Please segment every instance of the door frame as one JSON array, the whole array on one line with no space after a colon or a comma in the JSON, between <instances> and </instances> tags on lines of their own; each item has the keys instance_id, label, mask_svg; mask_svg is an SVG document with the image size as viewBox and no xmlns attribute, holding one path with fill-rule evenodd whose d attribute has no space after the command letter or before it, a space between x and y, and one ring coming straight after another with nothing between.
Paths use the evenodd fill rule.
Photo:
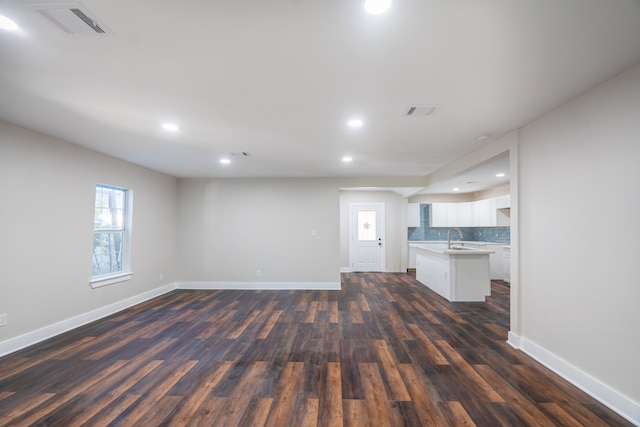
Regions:
<instances>
[{"instance_id":1,"label":"door frame","mask_svg":"<svg viewBox=\"0 0 640 427\"><path fill-rule=\"evenodd\" d=\"M354 208L372 206L376 207L380 213L380 218L377 218L378 222L383 227L379 228L379 235L382 240L382 245L380 265L382 272L386 271L386 224L385 220L386 208L385 202L371 202L369 203L361 202L349 203L349 216L348 220L349 224L349 263L351 271L353 271L354 260L353 257L353 252L354 238L357 232L353 227L353 222Z\"/></svg>"}]
</instances>

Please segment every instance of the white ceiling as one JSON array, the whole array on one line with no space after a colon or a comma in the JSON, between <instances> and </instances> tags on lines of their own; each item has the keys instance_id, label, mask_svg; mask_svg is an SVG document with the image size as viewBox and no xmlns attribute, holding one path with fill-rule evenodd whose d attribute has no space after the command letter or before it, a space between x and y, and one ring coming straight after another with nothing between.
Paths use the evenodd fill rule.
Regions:
<instances>
[{"instance_id":1,"label":"white ceiling","mask_svg":"<svg viewBox=\"0 0 640 427\"><path fill-rule=\"evenodd\" d=\"M504 152L457 174L449 179L435 182L418 192L422 194L470 193L496 187L509 186L510 182L510 175L509 152Z\"/></svg>"},{"instance_id":2,"label":"white ceiling","mask_svg":"<svg viewBox=\"0 0 640 427\"><path fill-rule=\"evenodd\" d=\"M0 11L22 27L19 32L0 31L0 118L179 177L356 177L423 176L487 143L475 140L482 133L500 137L622 71L640 62L640 0L395 0L389 13L377 17L365 14L361 0L217 0L181 2L161 0L83 0L80 7L108 32L104 35L67 35L35 11L34 5L54 5L49 1L3 0ZM440 107L433 117L405 117L409 105L434 104ZM159 127L166 120L177 122L181 131L170 135ZM220 165L219 158L243 152L252 153L248 158L237 154L230 165ZM356 116L365 122L360 129L350 129L345 123ZM340 161L347 154L355 160L348 165Z\"/></svg>"}]
</instances>

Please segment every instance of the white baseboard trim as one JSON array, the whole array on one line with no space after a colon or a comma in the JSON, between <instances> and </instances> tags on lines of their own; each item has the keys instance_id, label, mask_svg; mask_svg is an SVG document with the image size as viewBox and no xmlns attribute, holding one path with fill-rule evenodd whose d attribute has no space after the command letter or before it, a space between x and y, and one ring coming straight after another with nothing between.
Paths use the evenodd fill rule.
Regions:
<instances>
[{"instance_id":1,"label":"white baseboard trim","mask_svg":"<svg viewBox=\"0 0 640 427\"><path fill-rule=\"evenodd\" d=\"M595 378L537 344L525 338L509 332L508 339L508 343L515 348L519 349L537 361L617 413L635 425L640 426L640 404L636 402Z\"/></svg>"},{"instance_id":2,"label":"white baseboard trim","mask_svg":"<svg viewBox=\"0 0 640 427\"><path fill-rule=\"evenodd\" d=\"M175 289L219 290L341 290L341 282L178 282Z\"/></svg>"},{"instance_id":3,"label":"white baseboard trim","mask_svg":"<svg viewBox=\"0 0 640 427\"><path fill-rule=\"evenodd\" d=\"M171 291L175 289L175 283L172 283L108 305L41 328L7 340L0 343L0 357L43 341L63 333L108 316L133 306Z\"/></svg>"},{"instance_id":4,"label":"white baseboard trim","mask_svg":"<svg viewBox=\"0 0 640 427\"><path fill-rule=\"evenodd\" d=\"M519 336L510 331L508 333L508 338L507 343L516 349L521 349L521 341Z\"/></svg>"},{"instance_id":5,"label":"white baseboard trim","mask_svg":"<svg viewBox=\"0 0 640 427\"><path fill-rule=\"evenodd\" d=\"M343 273L351 273L352 271L353 270L349 267L341 267L340 272Z\"/></svg>"}]
</instances>

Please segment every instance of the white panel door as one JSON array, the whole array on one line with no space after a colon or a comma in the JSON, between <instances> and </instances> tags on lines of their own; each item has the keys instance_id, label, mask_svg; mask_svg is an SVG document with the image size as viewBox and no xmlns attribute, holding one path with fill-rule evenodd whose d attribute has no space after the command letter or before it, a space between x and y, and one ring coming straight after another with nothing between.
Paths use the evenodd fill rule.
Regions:
<instances>
[{"instance_id":1,"label":"white panel door","mask_svg":"<svg viewBox=\"0 0 640 427\"><path fill-rule=\"evenodd\" d=\"M352 271L365 272L380 272L384 271L384 207L384 203L374 203L370 204L350 204L350 258Z\"/></svg>"}]
</instances>

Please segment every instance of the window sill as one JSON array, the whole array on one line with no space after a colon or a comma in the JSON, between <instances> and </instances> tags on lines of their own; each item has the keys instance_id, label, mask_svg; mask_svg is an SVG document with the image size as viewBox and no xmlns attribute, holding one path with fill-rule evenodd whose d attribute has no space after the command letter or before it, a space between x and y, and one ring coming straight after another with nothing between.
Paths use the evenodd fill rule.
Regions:
<instances>
[{"instance_id":1,"label":"window sill","mask_svg":"<svg viewBox=\"0 0 640 427\"><path fill-rule=\"evenodd\" d=\"M132 271L127 273L121 273L113 275L98 277L91 280L90 284L93 289L101 287L118 283L130 280L133 275Z\"/></svg>"}]
</instances>

